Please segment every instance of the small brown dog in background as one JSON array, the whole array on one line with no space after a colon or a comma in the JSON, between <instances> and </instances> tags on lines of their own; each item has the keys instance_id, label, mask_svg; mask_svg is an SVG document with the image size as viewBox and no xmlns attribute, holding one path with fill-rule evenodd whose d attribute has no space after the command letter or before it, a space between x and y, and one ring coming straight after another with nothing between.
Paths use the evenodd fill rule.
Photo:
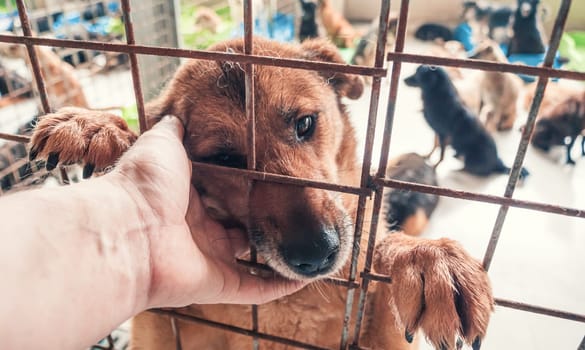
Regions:
<instances>
[{"instance_id":1,"label":"small brown dog in background","mask_svg":"<svg viewBox=\"0 0 585 350\"><path fill-rule=\"evenodd\" d=\"M561 82L549 81L546 86L542 100L539 108L538 117L544 114L552 108L560 104L568 98L571 97L579 97L585 92L585 88ZM536 92L537 82L535 82L524 86L522 106L527 111L529 111L533 102Z\"/></svg>"},{"instance_id":2,"label":"small brown dog in background","mask_svg":"<svg viewBox=\"0 0 585 350\"><path fill-rule=\"evenodd\" d=\"M485 125L487 130L491 132L498 131L504 131L512 129L517 117L517 102L522 86L522 81L516 74L494 71L484 71L482 75L480 86L482 106L479 115L480 119ZM497 43L491 40L485 40L478 45L474 53L470 58L505 63L509 62Z\"/></svg>"},{"instance_id":3,"label":"small brown dog in background","mask_svg":"<svg viewBox=\"0 0 585 350\"><path fill-rule=\"evenodd\" d=\"M319 0L319 12L321 21L331 39L339 46L346 48L354 47L354 42L360 35L347 20L344 16L335 9L331 0Z\"/></svg>"},{"instance_id":4,"label":"small brown dog in background","mask_svg":"<svg viewBox=\"0 0 585 350\"><path fill-rule=\"evenodd\" d=\"M69 64L61 59L58 55L49 48L40 46L35 46L35 50L40 63L49 100L52 108L59 108L67 106L76 106L85 108L89 107L85 94L73 67ZM24 59L27 63L28 67L31 67L28 52L24 45L4 43L0 45L0 54L6 57L13 58ZM36 84L33 84L33 88L36 88Z\"/></svg>"},{"instance_id":5,"label":"small brown dog in background","mask_svg":"<svg viewBox=\"0 0 585 350\"><path fill-rule=\"evenodd\" d=\"M536 122L531 141L533 146L544 151L549 151L552 146L566 146L566 163L574 166L575 162L571 156L572 148L578 136L582 136L581 145L581 155L585 157L585 91L579 95L569 96L560 103L547 109Z\"/></svg>"}]
</instances>

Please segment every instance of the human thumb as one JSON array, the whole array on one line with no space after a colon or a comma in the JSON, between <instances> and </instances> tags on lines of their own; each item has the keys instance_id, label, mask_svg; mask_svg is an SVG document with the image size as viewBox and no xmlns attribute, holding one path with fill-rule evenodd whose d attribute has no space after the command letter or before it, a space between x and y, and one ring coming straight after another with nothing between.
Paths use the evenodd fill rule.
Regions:
<instances>
[{"instance_id":1,"label":"human thumb","mask_svg":"<svg viewBox=\"0 0 585 350\"><path fill-rule=\"evenodd\" d=\"M178 117L171 115L167 115L162 117L160 121L153 126L151 130L154 132L169 132L171 133L180 140L184 139L183 138L184 132L184 127L181 121Z\"/></svg>"}]
</instances>

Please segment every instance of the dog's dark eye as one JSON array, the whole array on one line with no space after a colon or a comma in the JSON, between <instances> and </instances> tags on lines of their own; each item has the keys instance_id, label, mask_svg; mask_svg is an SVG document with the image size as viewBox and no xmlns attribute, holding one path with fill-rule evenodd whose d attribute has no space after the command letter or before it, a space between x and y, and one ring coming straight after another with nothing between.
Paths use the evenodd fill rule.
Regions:
<instances>
[{"instance_id":1,"label":"dog's dark eye","mask_svg":"<svg viewBox=\"0 0 585 350\"><path fill-rule=\"evenodd\" d=\"M206 163L236 168L246 168L247 162L246 157L240 154L224 152L220 152L207 157L203 157L199 160Z\"/></svg>"},{"instance_id":2,"label":"dog's dark eye","mask_svg":"<svg viewBox=\"0 0 585 350\"><path fill-rule=\"evenodd\" d=\"M305 140L309 138L313 133L315 128L316 120L316 115L306 115L297 120L296 125L296 135L299 140Z\"/></svg>"}]
</instances>

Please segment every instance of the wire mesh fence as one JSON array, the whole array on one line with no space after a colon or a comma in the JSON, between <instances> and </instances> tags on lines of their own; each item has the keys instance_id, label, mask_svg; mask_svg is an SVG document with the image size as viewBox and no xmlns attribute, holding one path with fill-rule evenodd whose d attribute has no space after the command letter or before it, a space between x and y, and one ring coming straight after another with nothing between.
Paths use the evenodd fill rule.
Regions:
<instances>
[{"instance_id":1,"label":"wire mesh fence","mask_svg":"<svg viewBox=\"0 0 585 350\"><path fill-rule=\"evenodd\" d=\"M365 253L365 267L358 272L359 247L353 247L348 279L328 278L326 282L347 288L345 313L339 335L341 349L360 349L361 329L367 309L368 290L372 281L392 284L392 276L378 275L371 270L379 215L382 209L384 189L391 188L435 194L462 200L493 204L499 209L483 259L484 269L489 270L510 208L520 208L537 212L585 219L585 210L539 202L513 198L543 95L550 78L563 78L585 81L585 73L551 68L559 45L572 0L561 0L544 64L538 67L464 59L443 58L404 52L409 10L409 0L401 0L393 52L385 53L391 0L381 0L374 66L357 66L252 55L253 21L251 0L245 0L243 14L245 49L243 54L181 49L175 44L167 46L145 40L138 40L135 34L135 7L127 0L121 0L120 11L124 19L126 42L101 42L87 38L80 40L65 38L44 38L34 34L29 15L23 0L17 0L17 6L23 35L0 35L0 43L24 45L34 76L34 88L38 93L44 114L53 110L59 105L50 99L46 81L52 77L42 71L37 47L59 47L70 50L97 50L128 55L139 117L140 131L146 130L144 111L144 76L140 72L141 65L148 64L137 56L156 60L163 59L160 69L169 76L176 67L179 58L240 62L245 69L246 113L248 120L248 169L235 169L194 162L192 167L245 177L251 181L263 181L317 188L352 194L358 197L358 208L355 222L354 241L360 241L362 234L368 234L368 244ZM386 178L385 173L392 144L391 139L401 71L403 63L413 63L466 68L490 71L519 73L538 77L536 91L517 150L513 166L504 193L498 196L405 182ZM262 65L354 74L371 77L372 82L360 184L356 187L262 172L256 169L255 152L254 69L255 65ZM260 332L258 328L258 307L252 306L251 328L238 327L185 314L175 310L153 310L152 312L170 316L177 339L177 349L181 349L180 332L175 320L198 323L252 337L256 349L260 339L306 349L321 349L314 345ZM496 305L578 322L585 323L585 315L496 297ZM381 95L381 85L389 73L390 84L384 126L376 125ZM380 127L384 128L379 164L373 164L374 132ZM0 133L0 139L26 143L29 138L25 135ZM6 89L11 97L19 97L26 86L14 85ZM373 220L367 220L366 201L373 197ZM253 260L240 262L252 268L267 269L264 265L257 263ZM148 86L148 97L154 91ZM163 26L177 26L171 22ZM385 62L390 62L389 68L385 68ZM164 11L174 11L170 6ZM357 300L358 308L352 307ZM169 6L167 1L160 6ZM71 54L78 51L65 51Z\"/></svg>"}]
</instances>

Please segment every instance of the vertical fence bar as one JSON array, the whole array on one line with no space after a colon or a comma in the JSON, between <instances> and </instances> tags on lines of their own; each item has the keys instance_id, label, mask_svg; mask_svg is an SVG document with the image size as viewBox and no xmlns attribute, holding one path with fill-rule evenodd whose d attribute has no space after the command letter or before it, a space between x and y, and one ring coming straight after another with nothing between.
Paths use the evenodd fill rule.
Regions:
<instances>
[{"instance_id":1,"label":"vertical fence bar","mask_svg":"<svg viewBox=\"0 0 585 350\"><path fill-rule=\"evenodd\" d=\"M536 92L529 114L516 154L515 160L509 177L504 196L511 199L517 184L532 132L536 121L536 117L541 104L546 86L548 82L548 78L540 77L537 84ZM572 0L563 0L560 6L555 22L552 35L546 55L544 63L544 67L551 67L554 62L566 22L571 4ZM483 265L486 270L489 270L499 239L509 207L508 205L502 205L499 210L483 261Z\"/></svg>"},{"instance_id":2,"label":"vertical fence bar","mask_svg":"<svg viewBox=\"0 0 585 350\"><path fill-rule=\"evenodd\" d=\"M139 65L136 53L129 53L132 77L139 120L140 134L147 130L147 126L145 114L144 101L139 70ZM130 0L121 0L125 30L127 44L131 46L136 45L135 38L134 29L132 21Z\"/></svg>"},{"instance_id":3,"label":"vertical fence bar","mask_svg":"<svg viewBox=\"0 0 585 350\"><path fill-rule=\"evenodd\" d=\"M175 338L175 349L178 350L182 350L182 343L181 339L180 330L176 317L171 316L170 318L171 326L172 331Z\"/></svg>"},{"instance_id":4,"label":"vertical fence bar","mask_svg":"<svg viewBox=\"0 0 585 350\"><path fill-rule=\"evenodd\" d=\"M255 128L256 124L255 111L254 67L252 63L244 65L245 77L245 103L247 122L247 168L251 170L256 170L256 151ZM253 52L253 29L254 17L252 6L252 0L244 0L243 4L244 8L243 14L244 30L244 53L250 56ZM252 321L252 328L253 332L258 332L258 305L251 305ZM255 247L251 247L251 253L250 257L252 262L257 262L257 253ZM259 337L253 336L253 350L259 350ZM249 186L253 186L254 180L249 180Z\"/></svg>"},{"instance_id":5,"label":"vertical fence bar","mask_svg":"<svg viewBox=\"0 0 585 350\"><path fill-rule=\"evenodd\" d=\"M42 108L45 115L51 112L51 107L50 105L44 78L42 71L42 64L39 59L36 49L33 44L26 43L26 46L29 58L32 68L35 82L37 86ZM17 0L17 6L20 20L24 36L28 37L32 37L32 32L29 18L24 0ZM67 172L63 165L59 165L60 176L62 184L69 184L70 182Z\"/></svg>"},{"instance_id":6,"label":"vertical fence bar","mask_svg":"<svg viewBox=\"0 0 585 350\"><path fill-rule=\"evenodd\" d=\"M377 117L377 112L379 104L381 81L381 77L373 77L370 99L369 112L361 177L360 188L368 187L370 183L370 172ZM356 278L358 261L360 250L359 248L364 224L365 208L367 197L361 194L358 200L358 206L356 216L356 224L354 234L354 247L351 257L350 270L348 278L349 286ZM383 0L380 9L378 34L374 66L377 67L383 67L387 38L390 7L390 0ZM349 288L347 293L343 324L340 345L340 349L346 349L349 341L349 329L355 294L355 288Z\"/></svg>"},{"instance_id":7,"label":"vertical fence bar","mask_svg":"<svg viewBox=\"0 0 585 350\"><path fill-rule=\"evenodd\" d=\"M51 110L41 66L37 53L33 44L26 43L25 45L27 49L33 72L34 78L39 94L43 111L46 114L51 112ZM16 2L24 36L28 37L32 37L32 32L26 6L23 0L17 0Z\"/></svg>"},{"instance_id":8,"label":"vertical fence bar","mask_svg":"<svg viewBox=\"0 0 585 350\"><path fill-rule=\"evenodd\" d=\"M390 147L398 88L402 62L394 62L392 66L389 95L385 121L382 148L376 178L384 178L385 175ZM373 211L366 254L364 270L364 274L369 274L371 270L372 262L378 227L378 221L382 203L384 188L383 186L376 186ZM394 52L403 52L405 43L406 29L409 6L409 0L402 0L401 3ZM371 279L367 278L363 280L361 288L357 314L357 319L354 332L354 341L352 346L358 347L362 322L365 312L368 291L370 280Z\"/></svg>"}]
</instances>

